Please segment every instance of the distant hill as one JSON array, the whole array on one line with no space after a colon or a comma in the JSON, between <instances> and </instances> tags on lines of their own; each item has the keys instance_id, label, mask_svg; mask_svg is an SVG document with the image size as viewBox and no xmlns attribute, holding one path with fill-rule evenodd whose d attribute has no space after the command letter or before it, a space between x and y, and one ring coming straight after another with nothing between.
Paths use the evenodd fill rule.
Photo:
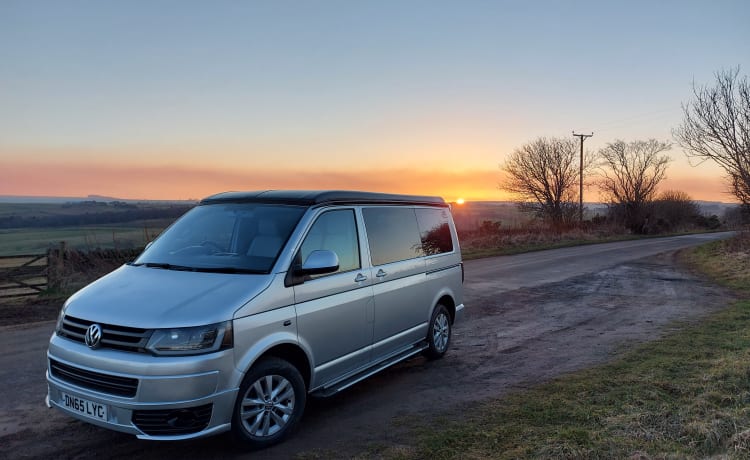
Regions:
<instances>
[{"instance_id":1,"label":"distant hill","mask_svg":"<svg viewBox=\"0 0 750 460\"><path fill-rule=\"evenodd\" d=\"M24 228L77 227L94 225L121 224L131 222L162 219L172 221L186 212L196 204L192 202L97 201L92 199L51 202L38 201L34 202L24 201L21 197L15 198L22 201L6 202L0 201L0 229Z\"/></svg>"},{"instance_id":2,"label":"distant hill","mask_svg":"<svg viewBox=\"0 0 750 460\"><path fill-rule=\"evenodd\" d=\"M47 196L27 196L5 195L0 195L0 203L16 203L57 204L81 202L87 201L104 202L146 203L154 203L167 204L171 203L180 204L195 204L199 200L155 200L133 199L125 199L96 195L89 195L86 197L69 197Z\"/></svg>"},{"instance_id":3,"label":"distant hill","mask_svg":"<svg viewBox=\"0 0 750 460\"><path fill-rule=\"evenodd\" d=\"M727 210L735 208L739 206L738 204L734 203L715 202L707 201L695 201L699 207L702 214L708 216L715 215L721 218Z\"/></svg>"}]
</instances>

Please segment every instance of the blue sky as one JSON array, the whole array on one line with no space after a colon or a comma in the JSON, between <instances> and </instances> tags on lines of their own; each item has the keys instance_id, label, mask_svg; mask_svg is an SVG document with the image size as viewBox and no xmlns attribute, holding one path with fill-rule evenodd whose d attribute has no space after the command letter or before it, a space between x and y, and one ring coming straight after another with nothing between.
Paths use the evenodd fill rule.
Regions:
<instances>
[{"instance_id":1,"label":"blue sky","mask_svg":"<svg viewBox=\"0 0 750 460\"><path fill-rule=\"evenodd\" d=\"M750 1L228 1L206 2L174 1L4 1L0 8L0 164L34 166L49 164L113 167L134 166L173 167L271 177L286 170L315 173L374 174L425 168L440 172L498 172L498 164L516 147L538 136L568 136L572 130L595 133L586 145L594 150L615 139L671 138L671 129L681 121L680 103L690 99L692 82L710 83L716 70L740 65L745 75L750 67ZM680 150L675 148L673 169L678 177L693 174ZM34 194L34 190L2 189L0 193ZM483 188L491 195L490 175L485 175ZM247 180L250 188L263 180ZM713 178L717 169L704 167Z\"/></svg>"}]
</instances>

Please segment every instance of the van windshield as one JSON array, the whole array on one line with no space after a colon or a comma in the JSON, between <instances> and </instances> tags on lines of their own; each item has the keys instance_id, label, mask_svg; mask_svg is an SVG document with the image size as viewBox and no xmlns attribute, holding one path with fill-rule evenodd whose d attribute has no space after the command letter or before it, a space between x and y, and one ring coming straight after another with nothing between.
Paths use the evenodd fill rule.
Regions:
<instances>
[{"instance_id":1,"label":"van windshield","mask_svg":"<svg viewBox=\"0 0 750 460\"><path fill-rule=\"evenodd\" d=\"M163 269L232 273L269 273L288 238L307 208L299 206L272 205L245 203L222 203L197 206L187 213L166 230L134 261L132 265Z\"/></svg>"}]
</instances>

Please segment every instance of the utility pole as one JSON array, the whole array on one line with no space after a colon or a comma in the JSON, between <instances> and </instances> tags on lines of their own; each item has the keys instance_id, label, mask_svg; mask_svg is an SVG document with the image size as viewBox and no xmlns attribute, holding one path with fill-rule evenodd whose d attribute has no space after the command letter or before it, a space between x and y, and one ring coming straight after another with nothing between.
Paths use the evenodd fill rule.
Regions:
<instances>
[{"instance_id":1,"label":"utility pole","mask_svg":"<svg viewBox=\"0 0 750 460\"><path fill-rule=\"evenodd\" d=\"M580 152L579 175L579 224L582 224L583 220L583 160L583 145L585 139L593 136L593 132L590 134L577 134L573 130L573 137L580 137Z\"/></svg>"}]
</instances>

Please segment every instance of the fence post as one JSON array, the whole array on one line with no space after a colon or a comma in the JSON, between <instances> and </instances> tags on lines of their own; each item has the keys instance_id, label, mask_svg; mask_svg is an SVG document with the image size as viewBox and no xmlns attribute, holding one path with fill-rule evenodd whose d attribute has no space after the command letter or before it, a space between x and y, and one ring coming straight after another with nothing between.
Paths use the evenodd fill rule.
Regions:
<instances>
[{"instance_id":1,"label":"fence post","mask_svg":"<svg viewBox=\"0 0 750 460\"><path fill-rule=\"evenodd\" d=\"M49 290L60 290L62 287L62 282L64 271L64 261L66 249L66 241L61 241L57 249L48 248L47 255L47 270L48 268L47 279Z\"/></svg>"}]
</instances>

